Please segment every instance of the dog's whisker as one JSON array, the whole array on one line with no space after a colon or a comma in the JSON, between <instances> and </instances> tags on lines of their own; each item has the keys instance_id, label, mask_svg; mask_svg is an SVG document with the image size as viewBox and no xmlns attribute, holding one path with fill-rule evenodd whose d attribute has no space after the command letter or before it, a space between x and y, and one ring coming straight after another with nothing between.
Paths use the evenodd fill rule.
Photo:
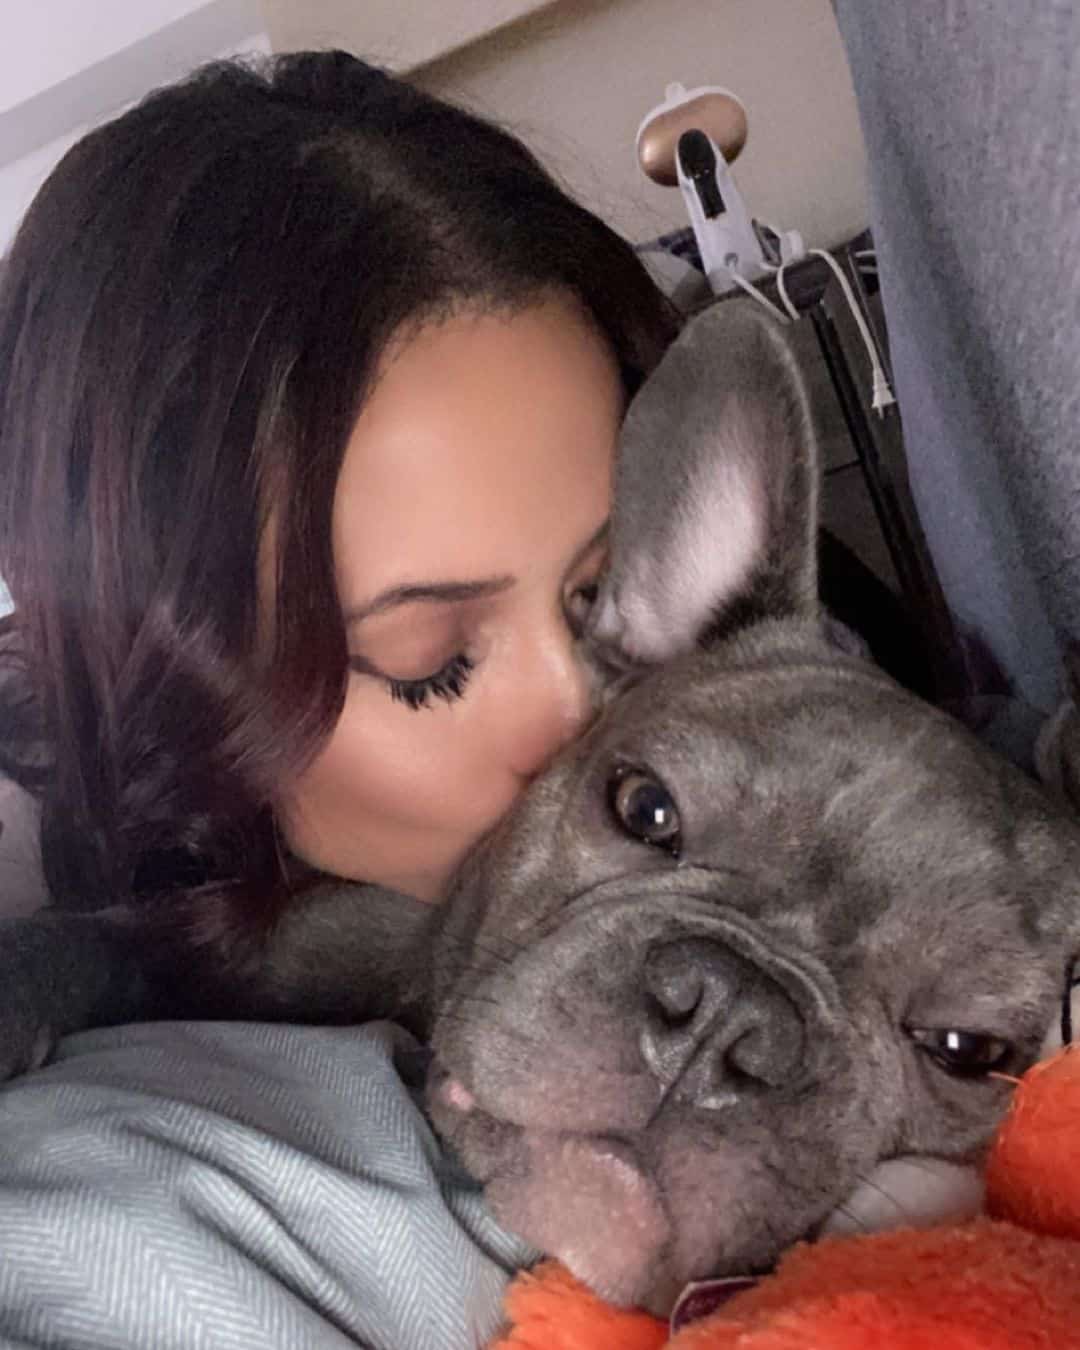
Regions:
<instances>
[{"instance_id":1,"label":"dog's whisker","mask_svg":"<svg viewBox=\"0 0 1080 1350\"><path fill-rule=\"evenodd\" d=\"M514 957L524 953L530 945L528 940L532 935L533 928L517 935L486 931L483 935L442 933L439 942L450 942L456 947L469 952L479 950L494 955ZM492 945L492 939L499 945Z\"/></svg>"},{"instance_id":2,"label":"dog's whisker","mask_svg":"<svg viewBox=\"0 0 1080 1350\"><path fill-rule=\"evenodd\" d=\"M855 1211L845 1204L840 1204L835 1207L835 1212L843 1216L864 1234L868 1234L872 1231L869 1226Z\"/></svg>"},{"instance_id":3,"label":"dog's whisker","mask_svg":"<svg viewBox=\"0 0 1080 1350\"><path fill-rule=\"evenodd\" d=\"M938 1177L938 1173L928 1160L912 1155L904 1155L904 1162L905 1164L929 1176Z\"/></svg>"},{"instance_id":4,"label":"dog's whisker","mask_svg":"<svg viewBox=\"0 0 1080 1350\"><path fill-rule=\"evenodd\" d=\"M940 1173L931 1163L929 1159L906 1155L903 1162L915 1169L936 1180L940 1180ZM954 1162L953 1165L963 1166L963 1162Z\"/></svg>"},{"instance_id":5,"label":"dog's whisker","mask_svg":"<svg viewBox=\"0 0 1080 1350\"><path fill-rule=\"evenodd\" d=\"M461 1024L475 1024L485 1011L493 1008L498 1009L499 1005L497 1000L477 995L462 996L460 1003L464 1005L476 1005L463 1007L449 1008L440 1013L440 1020L451 1021Z\"/></svg>"},{"instance_id":6,"label":"dog's whisker","mask_svg":"<svg viewBox=\"0 0 1080 1350\"><path fill-rule=\"evenodd\" d=\"M454 954L459 954L471 960L478 953L505 968L510 968L514 960L523 949L512 946L509 951L501 951L496 947L485 942L471 941L452 935L441 940L452 948Z\"/></svg>"},{"instance_id":7,"label":"dog's whisker","mask_svg":"<svg viewBox=\"0 0 1080 1350\"><path fill-rule=\"evenodd\" d=\"M895 1208L906 1221L913 1222L913 1216L904 1204L887 1189L867 1176L859 1174L858 1179L861 1184L876 1192L887 1202ZM924 1170L931 1171L928 1168Z\"/></svg>"},{"instance_id":8,"label":"dog's whisker","mask_svg":"<svg viewBox=\"0 0 1080 1350\"><path fill-rule=\"evenodd\" d=\"M474 1032L485 1024L482 1014L466 1011L459 1011L451 1009L440 1015L440 1020L447 1024ZM507 1038L517 1043L517 1052L523 1056L543 1054L545 1048L542 1043L527 1035L513 1029L507 1029Z\"/></svg>"},{"instance_id":9,"label":"dog's whisker","mask_svg":"<svg viewBox=\"0 0 1080 1350\"><path fill-rule=\"evenodd\" d=\"M464 1010L473 1009L489 1010L493 1009L498 1010L501 1006L498 1000L492 997L479 994L467 994L460 997L459 1004Z\"/></svg>"}]
</instances>

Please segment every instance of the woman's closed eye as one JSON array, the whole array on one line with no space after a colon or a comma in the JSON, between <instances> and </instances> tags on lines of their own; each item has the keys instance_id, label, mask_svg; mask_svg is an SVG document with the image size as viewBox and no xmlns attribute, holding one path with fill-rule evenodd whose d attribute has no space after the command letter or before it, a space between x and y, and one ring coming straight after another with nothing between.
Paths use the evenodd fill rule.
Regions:
<instances>
[{"instance_id":1,"label":"woman's closed eye","mask_svg":"<svg viewBox=\"0 0 1080 1350\"><path fill-rule=\"evenodd\" d=\"M393 699L404 703L413 710L431 706L431 698L439 698L451 703L462 696L475 664L464 652L455 654L440 670L424 678L404 680L387 677L386 681Z\"/></svg>"},{"instance_id":2,"label":"woman's closed eye","mask_svg":"<svg viewBox=\"0 0 1080 1350\"><path fill-rule=\"evenodd\" d=\"M462 697L477 665L476 638L494 621L489 597L463 596L454 595L445 612L441 606L432 618L427 613L416 614L414 605L391 606L387 615L376 613L363 616L366 646L372 642L379 655L355 652L349 657L352 671L379 681L393 700L414 711L431 707L437 698L449 705ZM576 640L582 637L589 614L594 606L608 559L602 538L596 539L588 553L578 561L563 592L562 609L564 621ZM509 589L501 577L496 589L499 594ZM426 669L431 673L411 674Z\"/></svg>"},{"instance_id":3,"label":"woman's closed eye","mask_svg":"<svg viewBox=\"0 0 1080 1350\"><path fill-rule=\"evenodd\" d=\"M413 710L430 707L436 697L450 704L462 696L475 664L465 652L458 652L437 670L426 676L405 678L392 676L373 669L367 662L355 658L350 665L360 673L376 676L385 685L394 701L400 702Z\"/></svg>"}]
</instances>

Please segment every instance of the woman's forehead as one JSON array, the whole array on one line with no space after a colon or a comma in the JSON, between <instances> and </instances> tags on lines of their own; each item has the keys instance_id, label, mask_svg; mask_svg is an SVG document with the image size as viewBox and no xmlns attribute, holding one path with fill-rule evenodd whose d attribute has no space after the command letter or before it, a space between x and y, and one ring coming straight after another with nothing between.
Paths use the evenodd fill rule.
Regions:
<instances>
[{"instance_id":1,"label":"woman's forehead","mask_svg":"<svg viewBox=\"0 0 1080 1350\"><path fill-rule=\"evenodd\" d=\"M516 570L575 546L594 532L609 510L615 444L624 399L617 364L605 339L572 301L555 297L515 311L461 313L421 328L390 352L358 420L344 456L334 504L334 545L344 605L359 606L392 578L458 579Z\"/></svg>"}]
</instances>

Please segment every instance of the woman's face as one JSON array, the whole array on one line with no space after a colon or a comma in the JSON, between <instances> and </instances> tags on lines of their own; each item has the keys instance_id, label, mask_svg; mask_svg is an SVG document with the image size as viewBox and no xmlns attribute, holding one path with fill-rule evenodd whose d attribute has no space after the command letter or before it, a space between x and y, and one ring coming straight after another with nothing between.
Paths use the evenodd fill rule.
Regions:
<instances>
[{"instance_id":1,"label":"woman's face","mask_svg":"<svg viewBox=\"0 0 1080 1350\"><path fill-rule=\"evenodd\" d=\"M421 328L390 347L346 449L333 509L333 546L351 664L344 710L326 745L293 785L281 807L282 826L293 853L324 871L437 901L467 850L503 815L529 781L590 717L589 687L575 640L574 616L580 616L604 562L615 444L624 398L614 356L597 330L571 299L553 298L516 311L464 313Z\"/></svg>"}]
</instances>

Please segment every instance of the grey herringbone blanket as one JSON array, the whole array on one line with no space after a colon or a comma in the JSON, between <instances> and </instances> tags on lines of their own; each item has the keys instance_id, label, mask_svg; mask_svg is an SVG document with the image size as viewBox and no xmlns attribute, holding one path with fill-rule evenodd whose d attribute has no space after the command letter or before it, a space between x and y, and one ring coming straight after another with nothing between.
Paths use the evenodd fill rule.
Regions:
<instances>
[{"instance_id":1,"label":"grey herringbone blanket","mask_svg":"<svg viewBox=\"0 0 1080 1350\"><path fill-rule=\"evenodd\" d=\"M287 1348L371 1346L383 1350L474 1350L498 1328L500 1299L509 1271L536 1255L495 1227L474 1187L442 1153L416 1103L421 1053L408 1034L384 1022L350 1030L248 1024L174 1023L87 1033L65 1041L54 1064L0 1090L0 1345L9 1346L199 1350L203 1347Z\"/></svg>"}]
</instances>

